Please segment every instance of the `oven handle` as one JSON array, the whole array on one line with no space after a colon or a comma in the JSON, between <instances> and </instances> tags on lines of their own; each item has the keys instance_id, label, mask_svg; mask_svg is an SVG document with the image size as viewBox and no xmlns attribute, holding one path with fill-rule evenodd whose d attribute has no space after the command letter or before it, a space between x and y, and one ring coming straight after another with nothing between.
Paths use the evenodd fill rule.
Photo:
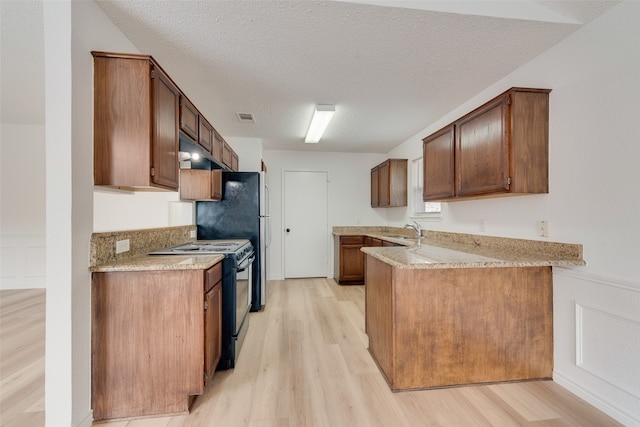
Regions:
<instances>
[{"instance_id":1,"label":"oven handle","mask_svg":"<svg viewBox=\"0 0 640 427\"><path fill-rule=\"evenodd\" d=\"M255 259L255 254L252 254L252 255L245 259L245 261L243 261L241 265L238 266L237 271L238 273L241 272L245 271L253 262Z\"/></svg>"}]
</instances>

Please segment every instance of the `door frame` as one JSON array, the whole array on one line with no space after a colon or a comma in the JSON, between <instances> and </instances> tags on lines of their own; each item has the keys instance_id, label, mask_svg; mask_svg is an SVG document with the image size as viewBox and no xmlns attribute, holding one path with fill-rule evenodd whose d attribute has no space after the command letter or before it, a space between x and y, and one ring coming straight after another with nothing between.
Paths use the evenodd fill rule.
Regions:
<instances>
[{"instance_id":1,"label":"door frame","mask_svg":"<svg viewBox=\"0 0 640 427\"><path fill-rule=\"evenodd\" d=\"M327 254L326 277L330 278L332 268L331 263L331 235L329 232L329 187L330 179L328 170L310 169L297 169L283 168L281 174L281 216L280 220L281 224L280 230L281 242L281 269L283 279L286 279L286 263L285 258L286 250L285 231L286 225L285 221L286 213L286 173L293 172L325 173L326 178L326 194L325 205L327 222L326 225L326 250Z\"/></svg>"}]
</instances>

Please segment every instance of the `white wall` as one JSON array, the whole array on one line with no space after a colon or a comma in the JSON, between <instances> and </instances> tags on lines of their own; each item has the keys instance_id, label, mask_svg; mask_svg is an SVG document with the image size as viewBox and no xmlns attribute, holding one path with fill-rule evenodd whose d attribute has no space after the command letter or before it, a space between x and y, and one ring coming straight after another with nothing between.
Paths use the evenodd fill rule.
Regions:
<instances>
[{"instance_id":1,"label":"white wall","mask_svg":"<svg viewBox=\"0 0 640 427\"><path fill-rule=\"evenodd\" d=\"M640 26L640 2L624 1L582 29L479 94L389 153L393 157L420 156L422 138L437 130L512 86L550 88L550 194L544 195L445 203L441 222L424 225L429 228L457 232L480 233L480 220L484 220L487 235L538 239L535 223L539 220L550 220L550 235L546 240L582 243L587 267L571 269L554 269L555 380L629 425L640 425L640 313L640 200L637 186L640 182L640 146L637 127L640 109ZM409 214L405 209L404 215L392 220L404 221Z\"/></svg>"},{"instance_id":2,"label":"white wall","mask_svg":"<svg viewBox=\"0 0 640 427\"><path fill-rule=\"evenodd\" d=\"M269 270L270 279L280 279L284 277L282 206L283 200L283 171L327 171L329 179L328 192L328 214L329 230L334 226L340 226L361 224L366 225L386 225L386 209L371 209L370 204L370 169L386 159L386 155L327 152L316 152L264 150L264 160L267 166L269 183L271 190L272 245L270 249ZM329 272L333 272L333 248L331 247Z\"/></svg>"},{"instance_id":3,"label":"white wall","mask_svg":"<svg viewBox=\"0 0 640 427\"><path fill-rule=\"evenodd\" d=\"M227 142L239 156L239 163L238 170L244 172L257 172L261 171L261 163L263 155L263 150L262 139L256 138L229 137L225 139Z\"/></svg>"},{"instance_id":4,"label":"white wall","mask_svg":"<svg viewBox=\"0 0 640 427\"><path fill-rule=\"evenodd\" d=\"M45 238L45 127L41 124L17 124L1 123L0 128L0 193L2 198L0 204L0 289L44 288L46 269Z\"/></svg>"}]
</instances>

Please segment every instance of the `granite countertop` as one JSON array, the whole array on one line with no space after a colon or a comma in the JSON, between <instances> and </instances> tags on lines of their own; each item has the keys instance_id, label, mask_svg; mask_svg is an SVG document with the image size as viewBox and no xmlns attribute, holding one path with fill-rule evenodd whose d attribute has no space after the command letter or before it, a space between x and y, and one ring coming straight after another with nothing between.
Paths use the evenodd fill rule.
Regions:
<instances>
[{"instance_id":1,"label":"granite countertop","mask_svg":"<svg viewBox=\"0 0 640 427\"><path fill-rule=\"evenodd\" d=\"M334 227L333 234L337 236L354 235L363 235L404 245L400 247L362 247L362 251L397 268L410 269L453 268L513 267L556 266L560 267L581 266L587 265L582 258L582 245L577 244L540 241L467 234L425 231L422 238L417 239L413 231L395 227Z\"/></svg>"},{"instance_id":2,"label":"granite countertop","mask_svg":"<svg viewBox=\"0 0 640 427\"><path fill-rule=\"evenodd\" d=\"M207 269L224 259L224 254L212 254L208 255L142 255L124 260L107 263L90 267L90 272L141 271L166 270L203 269Z\"/></svg>"}]
</instances>

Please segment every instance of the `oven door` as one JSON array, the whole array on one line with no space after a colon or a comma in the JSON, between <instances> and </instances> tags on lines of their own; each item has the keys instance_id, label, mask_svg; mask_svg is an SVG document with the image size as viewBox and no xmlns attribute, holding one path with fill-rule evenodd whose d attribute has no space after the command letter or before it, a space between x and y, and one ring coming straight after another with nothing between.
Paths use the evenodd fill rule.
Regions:
<instances>
[{"instance_id":1,"label":"oven door","mask_svg":"<svg viewBox=\"0 0 640 427\"><path fill-rule=\"evenodd\" d=\"M236 270L236 322L234 334L237 338L239 335L250 308L251 302L251 290L253 286L252 265L255 259L255 254L251 254L251 255L238 264Z\"/></svg>"}]
</instances>

